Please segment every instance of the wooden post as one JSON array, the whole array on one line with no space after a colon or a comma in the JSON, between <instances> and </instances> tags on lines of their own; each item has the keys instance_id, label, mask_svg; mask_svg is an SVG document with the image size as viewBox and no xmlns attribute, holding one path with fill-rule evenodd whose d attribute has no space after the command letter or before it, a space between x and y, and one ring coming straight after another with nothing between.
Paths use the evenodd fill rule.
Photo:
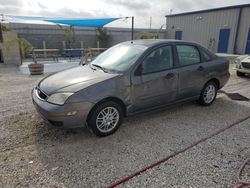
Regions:
<instances>
[{"instance_id":1,"label":"wooden post","mask_svg":"<svg viewBox=\"0 0 250 188\"><path fill-rule=\"evenodd\" d=\"M84 53L83 47L84 49L83 42L83 41L80 42L81 46L81 57L83 57Z\"/></svg>"},{"instance_id":2,"label":"wooden post","mask_svg":"<svg viewBox=\"0 0 250 188\"><path fill-rule=\"evenodd\" d=\"M100 43L98 39L97 43L98 55L99 53Z\"/></svg>"},{"instance_id":3,"label":"wooden post","mask_svg":"<svg viewBox=\"0 0 250 188\"><path fill-rule=\"evenodd\" d=\"M34 49L32 52L33 58L33 62L36 63L36 55Z\"/></svg>"},{"instance_id":4,"label":"wooden post","mask_svg":"<svg viewBox=\"0 0 250 188\"><path fill-rule=\"evenodd\" d=\"M43 49L46 49L46 41L43 41ZM44 51L44 57L47 58L47 53L48 52Z\"/></svg>"},{"instance_id":5,"label":"wooden post","mask_svg":"<svg viewBox=\"0 0 250 188\"><path fill-rule=\"evenodd\" d=\"M63 41L62 42L63 49L66 49L66 43L67 42Z\"/></svg>"}]
</instances>

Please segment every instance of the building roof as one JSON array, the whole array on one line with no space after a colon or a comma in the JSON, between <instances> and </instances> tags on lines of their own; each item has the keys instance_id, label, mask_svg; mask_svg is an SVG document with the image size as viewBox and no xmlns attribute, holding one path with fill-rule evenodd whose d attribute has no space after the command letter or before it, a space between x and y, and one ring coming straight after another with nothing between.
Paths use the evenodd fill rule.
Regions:
<instances>
[{"instance_id":1,"label":"building roof","mask_svg":"<svg viewBox=\"0 0 250 188\"><path fill-rule=\"evenodd\" d=\"M170 17L179 16L192 14L201 13L209 12L214 11L224 10L231 9L239 8L250 7L250 4L243 4L239 5L230 6L215 8L202 10L196 11L186 12L174 14L170 14L165 16L166 17Z\"/></svg>"}]
</instances>

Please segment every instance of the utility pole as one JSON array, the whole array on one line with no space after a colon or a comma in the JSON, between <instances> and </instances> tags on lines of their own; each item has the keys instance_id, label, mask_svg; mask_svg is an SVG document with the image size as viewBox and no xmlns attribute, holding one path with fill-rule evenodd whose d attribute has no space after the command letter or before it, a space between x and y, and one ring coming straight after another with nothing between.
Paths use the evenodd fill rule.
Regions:
<instances>
[{"instance_id":1,"label":"utility pole","mask_svg":"<svg viewBox=\"0 0 250 188\"><path fill-rule=\"evenodd\" d=\"M152 26L152 17L150 15L150 27L149 27L151 30Z\"/></svg>"},{"instance_id":2,"label":"utility pole","mask_svg":"<svg viewBox=\"0 0 250 188\"><path fill-rule=\"evenodd\" d=\"M133 42L134 38L134 16L132 16L132 32L131 30L132 34L132 37L131 38Z\"/></svg>"},{"instance_id":3,"label":"utility pole","mask_svg":"<svg viewBox=\"0 0 250 188\"><path fill-rule=\"evenodd\" d=\"M1 16L1 22L5 21L4 20L4 14L0 14Z\"/></svg>"}]
</instances>

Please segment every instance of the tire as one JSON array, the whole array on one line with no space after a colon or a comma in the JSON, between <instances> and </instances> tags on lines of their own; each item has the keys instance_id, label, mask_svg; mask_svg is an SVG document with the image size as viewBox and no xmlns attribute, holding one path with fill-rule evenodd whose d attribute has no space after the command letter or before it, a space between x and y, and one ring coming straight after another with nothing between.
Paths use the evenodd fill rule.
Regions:
<instances>
[{"instance_id":1,"label":"tire","mask_svg":"<svg viewBox=\"0 0 250 188\"><path fill-rule=\"evenodd\" d=\"M118 103L111 101L106 101L108 102L104 102L95 107L93 111L91 112L90 117L88 121L88 126L93 132L96 136L102 137L110 135L114 133L119 127L122 122L123 118L123 112L121 107Z\"/></svg>"},{"instance_id":2,"label":"tire","mask_svg":"<svg viewBox=\"0 0 250 188\"><path fill-rule=\"evenodd\" d=\"M236 73L238 77L242 77L245 76L245 73L244 73L237 71L236 72Z\"/></svg>"},{"instance_id":3,"label":"tire","mask_svg":"<svg viewBox=\"0 0 250 188\"><path fill-rule=\"evenodd\" d=\"M203 88L201 92L200 97L198 101L201 105L206 106L208 106L212 104L216 98L218 87L216 83L212 81L209 81ZM207 93L207 92L210 92L208 96Z\"/></svg>"}]
</instances>

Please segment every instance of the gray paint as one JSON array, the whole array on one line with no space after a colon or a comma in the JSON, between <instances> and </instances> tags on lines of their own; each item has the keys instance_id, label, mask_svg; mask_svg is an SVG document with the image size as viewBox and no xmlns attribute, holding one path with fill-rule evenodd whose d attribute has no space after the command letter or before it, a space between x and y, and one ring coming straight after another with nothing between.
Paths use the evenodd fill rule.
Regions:
<instances>
[{"instance_id":1,"label":"gray paint","mask_svg":"<svg viewBox=\"0 0 250 188\"><path fill-rule=\"evenodd\" d=\"M194 45L199 49L205 50L201 46L194 43L171 40L138 40L133 43L127 42L130 45L143 45L147 47L145 51L137 61L126 71L122 73L105 73L100 70L92 70L89 65L82 66L54 74L44 79L39 83L38 88L49 96L54 93L67 92L75 93L69 97L63 106L48 103L46 99L40 99L35 88L33 91L33 99L38 112L47 119L57 121L63 121L65 127L82 126L86 120L91 109L102 101L111 97L117 101L121 101L125 108L125 115L131 115L149 109L175 103L186 100L195 100L199 98L202 89L207 82L212 79L217 79L219 83L218 90L225 85L229 78L229 71L228 73L229 64L227 60L214 55L211 61L204 62L201 55L201 61L197 64L180 67L177 56L174 49L174 67L170 69L147 74L135 74L137 67L141 65L146 55L155 49L166 45L170 45L174 48L176 44L185 44ZM79 112L76 116L66 116L67 112L75 110ZM174 76L166 77L170 72ZM202 66L204 69L197 69Z\"/></svg>"},{"instance_id":2,"label":"gray paint","mask_svg":"<svg viewBox=\"0 0 250 188\"><path fill-rule=\"evenodd\" d=\"M239 14L240 8L242 8L242 12L241 19L239 25L239 33L238 38L236 42L236 53L243 54L245 51L246 42L248 30L250 26L250 7L243 6L245 7L239 7L227 9L222 9L196 12L191 13L187 14L173 15L167 16L167 38L175 38L175 31L179 30L183 30L182 37L183 40L188 40L197 42L214 52L217 52L218 46L219 35L220 29L226 28L230 28L230 35L228 49L228 53L234 53L234 42L236 37L236 33Z\"/></svg>"}]
</instances>

